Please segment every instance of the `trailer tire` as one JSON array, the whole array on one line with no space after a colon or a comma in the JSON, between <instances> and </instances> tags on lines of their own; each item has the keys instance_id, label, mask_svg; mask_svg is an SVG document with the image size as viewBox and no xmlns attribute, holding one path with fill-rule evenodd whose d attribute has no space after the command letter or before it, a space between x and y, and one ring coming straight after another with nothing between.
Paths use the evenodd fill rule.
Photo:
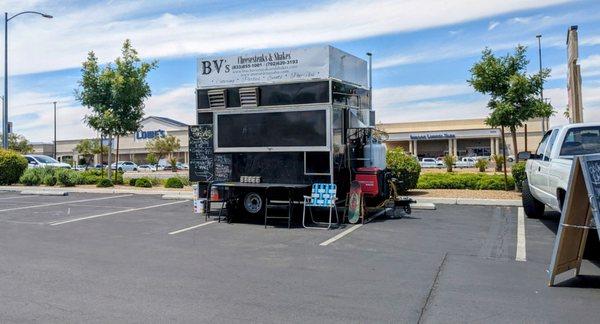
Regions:
<instances>
[{"instance_id":1,"label":"trailer tire","mask_svg":"<svg viewBox=\"0 0 600 324\"><path fill-rule=\"evenodd\" d=\"M241 201L242 209L245 214L252 216L263 215L266 202L264 195L256 192L251 191L243 194L243 198Z\"/></svg>"}]
</instances>

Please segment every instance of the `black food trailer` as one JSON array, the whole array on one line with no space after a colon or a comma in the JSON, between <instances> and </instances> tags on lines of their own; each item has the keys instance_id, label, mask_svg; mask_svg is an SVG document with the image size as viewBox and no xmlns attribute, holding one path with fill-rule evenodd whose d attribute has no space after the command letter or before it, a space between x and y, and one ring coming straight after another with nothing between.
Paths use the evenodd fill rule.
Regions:
<instances>
[{"instance_id":1,"label":"black food trailer","mask_svg":"<svg viewBox=\"0 0 600 324\"><path fill-rule=\"evenodd\" d=\"M371 92L368 85L368 70L366 61L330 46L320 46L308 48L277 50L231 56L202 58L198 59L197 102L197 125L190 126L190 181L199 183L200 195L214 201L226 202L230 214L262 215L269 201L282 200L291 204L310 192L310 186L315 183L336 183L338 202L343 204L352 182L359 176L368 205L377 205L390 196L389 175L385 170L385 147L372 139L375 119L371 104Z\"/></svg>"}]
</instances>

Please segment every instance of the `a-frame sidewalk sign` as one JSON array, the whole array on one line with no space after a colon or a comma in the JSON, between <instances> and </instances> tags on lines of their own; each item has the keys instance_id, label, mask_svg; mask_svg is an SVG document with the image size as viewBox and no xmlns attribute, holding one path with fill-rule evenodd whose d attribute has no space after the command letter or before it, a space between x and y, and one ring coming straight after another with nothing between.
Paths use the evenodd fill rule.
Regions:
<instances>
[{"instance_id":1,"label":"a-frame sidewalk sign","mask_svg":"<svg viewBox=\"0 0 600 324\"><path fill-rule=\"evenodd\" d=\"M574 157L570 175L569 184L564 202L550 265L548 271L548 285L553 287L556 276L574 268L576 277L579 273L589 230L596 228L600 235L600 230L597 226L600 222L600 154L580 156Z\"/></svg>"}]
</instances>

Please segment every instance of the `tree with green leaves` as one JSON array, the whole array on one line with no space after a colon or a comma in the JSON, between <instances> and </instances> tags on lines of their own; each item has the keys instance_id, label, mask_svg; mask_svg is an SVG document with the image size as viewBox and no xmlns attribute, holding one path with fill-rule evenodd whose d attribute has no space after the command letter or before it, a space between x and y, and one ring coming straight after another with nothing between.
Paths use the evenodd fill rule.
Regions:
<instances>
[{"instance_id":1,"label":"tree with green leaves","mask_svg":"<svg viewBox=\"0 0 600 324\"><path fill-rule=\"evenodd\" d=\"M525 122L533 118L547 118L553 115L554 111L550 104L540 99L540 95L544 82L550 75L550 69L543 69L539 74L527 75L527 66L530 62L526 57L526 47L518 44L514 53L501 57L494 55L491 49L487 48L483 50L481 60L473 65L470 71L472 75L467 82L478 92L491 96L487 106L491 111L485 122L492 127L505 127L511 130L513 148L516 159L518 153L516 132L518 128L523 126Z\"/></svg>"},{"instance_id":2,"label":"tree with green leaves","mask_svg":"<svg viewBox=\"0 0 600 324\"><path fill-rule=\"evenodd\" d=\"M173 152L179 150L181 146L179 138L172 135L168 135L164 137L157 137L147 143L146 147L148 151L155 155L159 160L167 156L172 157Z\"/></svg>"},{"instance_id":3,"label":"tree with green leaves","mask_svg":"<svg viewBox=\"0 0 600 324\"><path fill-rule=\"evenodd\" d=\"M108 148L101 145L100 140L96 139L83 139L76 145L75 150L81 155L85 158L87 165L91 164L92 158L93 160L94 155L98 154L102 155L108 153Z\"/></svg>"},{"instance_id":4,"label":"tree with green leaves","mask_svg":"<svg viewBox=\"0 0 600 324\"><path fill-rule=\"evenodd\" d=\"M29 141L22 135L14 133L9 133L8 140L8 149L11 150L24 154L32 153L33 151L33 147ZM0 131L0 137L2 137L2 133Z\"/></svg>"},{"instance_id":5,"label":"tree with green leaves","mask_svg":"<svg viewBox=\"0 0 600 324\"><path fill-rule=\"evenodd\" d=\"M103 67L99 66L98 59L93 51L89 51L87 59L82 68L82 77L79 83L79 88L75 90L76 99L91 110L85 117L86 124L104 136L117 139L116 152L116 161L118 165L119 138L141 129L140 123L144 115L144 100L151 96L151 89L146 80L149 72L157 66L157 61L148 62L142 62L129 40L125 40L120 57L115 60L114 65L109 63Z\"/></svg>"},{"instance_id":6,"label":"tree with green leaves","mask_svg":"<svg viewBox=\"0 0 600 324\"><path fill-rule=\"evenodd\" d=\"M146 158L147 163L154 166L156 171L158 160L158 159L154 153L149 153Z\"/></svg>"}]
</instances>

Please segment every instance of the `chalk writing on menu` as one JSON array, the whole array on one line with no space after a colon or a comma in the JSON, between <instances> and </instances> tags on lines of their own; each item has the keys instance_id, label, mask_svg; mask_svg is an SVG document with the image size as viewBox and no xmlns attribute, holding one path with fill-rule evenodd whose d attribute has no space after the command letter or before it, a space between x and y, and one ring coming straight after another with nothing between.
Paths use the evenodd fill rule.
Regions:
<instances>
[{"instance_id":1,"label":"chalk writing on menu","mask_svg":"<svg viewBox=\"0 0 600 324\"><path fill-rule=\"evenodd\" d=\"M189 127L189 154L190 158L189 169L189 175L190 181L194 181L205 182L213 180L214 165L213 146L213 134L212 125L197 125Z\"/></svg>"},{"instance_id":2,"label":"chalk writing on menu","mask_svg":"<svg viewBox=\"0 0 600 324\"><path fill-rule=\"evenodd\" d=\"M600 160L587 160L587 170L589 177L592 183L587 188L592 189L593 193L588 193L593 195L597 202L597 206L600 206ZM593 188L588 188L591 186Z\"/></svg>"},{"instance_id":3,"label":"chalk writing on menu","mask_svg":"<svg viewBox=\"0 0 600 324\"><path fill-rule=\"evenodd\" d=\"M230 181L232 170L232 159L231 154L217 154L214 158L214 181Z\"/></svg>"}]
</instances>

